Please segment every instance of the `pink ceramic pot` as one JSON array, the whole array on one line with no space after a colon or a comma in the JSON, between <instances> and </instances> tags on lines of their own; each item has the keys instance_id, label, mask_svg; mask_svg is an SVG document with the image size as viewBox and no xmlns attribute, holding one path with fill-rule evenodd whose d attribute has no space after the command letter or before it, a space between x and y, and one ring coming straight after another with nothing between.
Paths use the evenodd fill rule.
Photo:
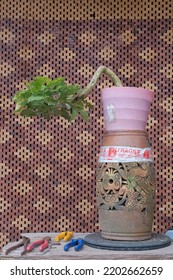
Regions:
<instances>
[{"instance_id":1,"label":"pink ceramic pot","mask_svg":"<svg viewBox=\"0 0 173 280\"><path fill-rule=\"evenodd\" d=\"M145 131L146 127L147 119L150 108L151 103L153 99L154 93L146 89L133 87L109 87L111 88L106 88L102 90L102 96L104 115L105 125L106 131L129 130L140 130Z\"/></svg>"}]
</instances>

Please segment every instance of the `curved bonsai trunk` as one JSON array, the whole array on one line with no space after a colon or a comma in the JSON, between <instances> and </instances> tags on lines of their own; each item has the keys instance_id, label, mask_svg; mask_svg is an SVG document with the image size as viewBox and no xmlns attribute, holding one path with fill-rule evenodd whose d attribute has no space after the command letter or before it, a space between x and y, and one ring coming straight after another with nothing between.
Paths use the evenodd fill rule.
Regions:
<instances>
[{"instance_id":1,"label":"curved bonsai trunk","mask_svg":"<svg viewBox=\"0 0 173 280\"><path fill-rule=\"evenodd\" d=\"M85 99L87 97L96 84L98 80L103 73L107 75L107 76L111 78L111 79L115 85L116 86L121 86L119 87L123 86L120 80L116 74L111 70L105 66L100 66L96 71L93 76L91 80L88 85L84 88L80 94L80 96L83 95Z\"/></svg>"}]
</instances>

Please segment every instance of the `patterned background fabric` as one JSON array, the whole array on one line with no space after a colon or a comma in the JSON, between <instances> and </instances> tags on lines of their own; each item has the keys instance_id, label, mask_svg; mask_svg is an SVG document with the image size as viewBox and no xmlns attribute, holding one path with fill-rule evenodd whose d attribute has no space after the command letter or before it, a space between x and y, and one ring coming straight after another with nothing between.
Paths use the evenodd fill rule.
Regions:
<instances>
[{"instance_id":1,"label":"patterned background fabric","mask_svg":"<svg viewBox=\"0 0 173 280\"><path fill-rule=\"evenodd\" d=\"M154 101L152 105L147 127L154 155L157 184L156 206L153 230L157 232L164 232L173 226L172 216L173 212L173 151L172 147L173 139L173 99L172 95L173 81L173 5L171 0L139 1L132 0L128 1L92 0L85 1L77 0L58 1L52 0L16 0L12 1L1 0L0 5L1 22L0 29L0 87L1 91L0 100L1 117L0 144L1 148L0 159L0 247L10 241L19 239L20 232L57 231L70 229L79 232L88 232L99 231L98 217L96 205L96 176L98 155L102 141L104 127L102 106L100 92L103 87L112 85L111 81L103 76L89 98L95 107L90 113L90 121L86 123L80 117L71 124L64 120L53 118L49 121L43 119L33 118L26 119L13 115L14 105L12 98L16 91L25 87L26 83L37 75L45 75L51 77L66 76L69 83L78 83L84 86L89 82L96 69L101 65L105 65L116 72L125 86L134 86L147 88L155 91Z\"/></svg>"}]
</instances>

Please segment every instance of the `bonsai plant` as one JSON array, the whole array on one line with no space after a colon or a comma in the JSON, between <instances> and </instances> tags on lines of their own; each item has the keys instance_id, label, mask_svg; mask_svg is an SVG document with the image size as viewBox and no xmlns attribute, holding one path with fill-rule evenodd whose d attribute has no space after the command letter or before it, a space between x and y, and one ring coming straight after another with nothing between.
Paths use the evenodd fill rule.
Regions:
<instances>
[{"instance_id":1,"label":"bonsai plant","mask_svg":"<svg viewBox=\"0 0 173 280\"><path fill-rule=\"evenodd\" d=\"M66 119L71 122L80 114L83 119L86 120L89 118L87 110L88 108L92 108L92 105L88 102L86 98L94 87L102 73L107 74L112 80L116 86L122 86L122 85L118 77L111 70L104 66L100 66L95 73L89 84L82 90L78 84L67 85L64 77L55 78L53 80L47 77L37 77L27 85L27 89L21 90L16 93L13 100L16 104L15 112L21 115L26 117L39 116L44 117L48 119L52 116L60 116Z\"/></svg>"},{"instance_id":2,"label":"bonsai plant","mask_svg":"<svg viewBox=\"0 0 173 280\"><path fill-rule=\"evenodd\" d=\"M71 122L80 114L84 120L89 120L87 109L93 107L86 99L102 74L108 75L116 86L102 90L103 105L105 122L105 133L99 161L97 180L97 197L99 212L100 226L103 238L118 240L141 240L150 238L153 219L155 186L153 162L151 156L151 151L145 128L149 109L153 96L153 92L143 89L123 87L121 82L112 70L104 66L100 66L96 71L88 85L82 90L78 84L67 85L64 77L57 78L53 80L46 77L36 77L33 81L28 84L27 89L17 92L13 99L16 104L15 113L28 117L36 116L43 117L48 119L52 116L59 116L64 118Z\"/></svg>"}]
</instances>

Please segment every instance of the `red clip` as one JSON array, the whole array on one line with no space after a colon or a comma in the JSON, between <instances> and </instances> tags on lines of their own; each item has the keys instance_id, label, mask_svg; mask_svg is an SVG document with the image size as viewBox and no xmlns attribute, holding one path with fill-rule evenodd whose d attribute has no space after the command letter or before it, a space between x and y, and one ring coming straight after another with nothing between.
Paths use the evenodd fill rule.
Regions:
<instances>
[{"instance_id":1,"label":"red clip","mask_svg":"<svg viewBox=\"0 0 173 280\"><path fill-rule=\"evenodd\" d=\"M39 251L41 252L45 250L45 249L49 247L49 241L46 239L45 239L43 244L39 247Z\"/></svg>"},{"instance_id":2,"label":"red clip","mask_svg":"<svg viewBox=\"0 0 173 280\"><path fill-rule=\"evenodd\" d=\"M50 237L46 237L46 238L33 242L28 245L26 249L26 252L30 252L35 248L39 246L40 246L39 249L40 252L44 251L45 249L49 247L49 241L51 240Z\"/></svg>"}]
</instances>

